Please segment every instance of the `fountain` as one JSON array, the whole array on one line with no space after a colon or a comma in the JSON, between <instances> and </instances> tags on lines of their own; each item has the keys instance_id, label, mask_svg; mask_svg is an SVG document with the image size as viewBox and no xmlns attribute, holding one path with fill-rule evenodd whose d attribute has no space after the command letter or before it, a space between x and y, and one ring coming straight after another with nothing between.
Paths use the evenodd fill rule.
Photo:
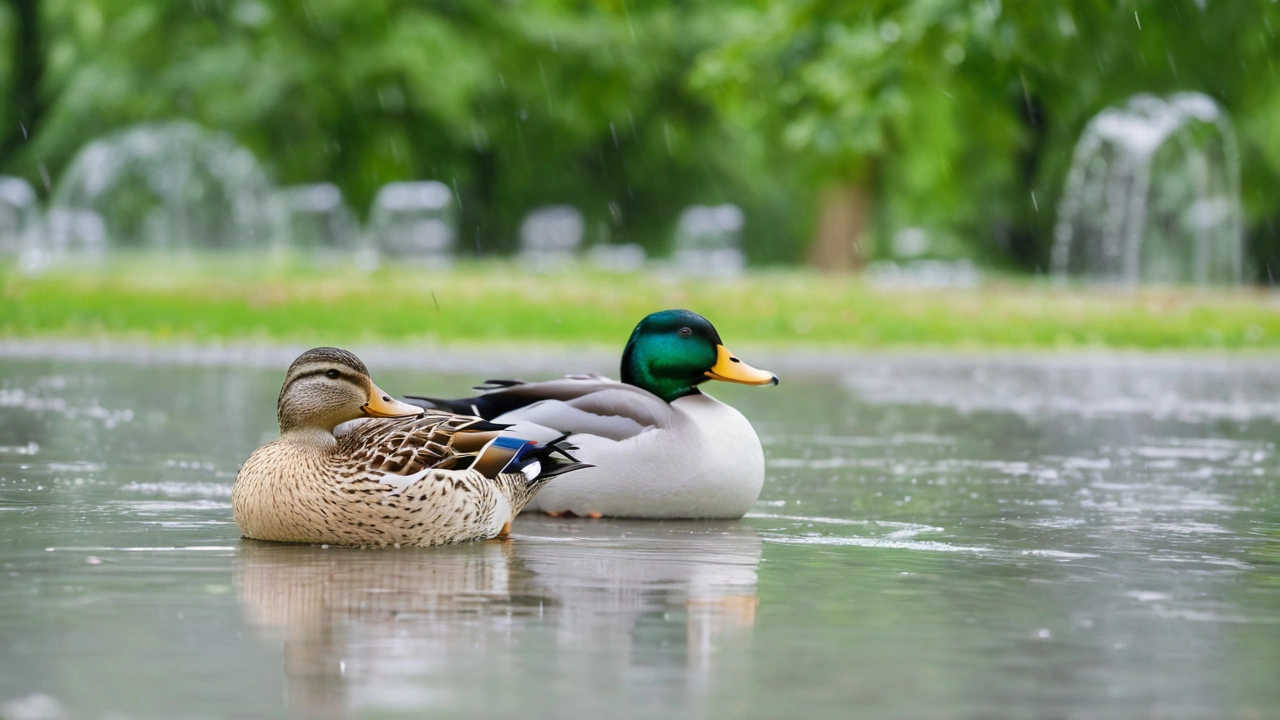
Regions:
<instances>
[{"instance_id":1,"label":"fountain","mask_svg":"<svg viewBox=\"0 0 1280 720\"><path fill-rule=\"evenodd\" d=\"M38 239L39 213L36 194L31 185L21 178L0 176L0 255L17 255L32 248Z\"/></svg>"},{"instance_id":2,"label":"fountain","mask_svg":"<svg viewBox=\"0 0 1280 720\"><path fill-rule=\"evenodd\" d=\"M566 205L554 205L536 209L528 213L522 221L519 232L520 244L519 257L523 266L538 270L552 270L562 268L572 263L583 239L585 228L585 222L582 214L577 208Z\"/></svg>"},{"instance_id":3,"label":"fountain","mask_svg":"<svg viewBox=\"0 0 1280 720\"><path fill-rule=\"evenodd\" d=\"M892 236L890 244L890 257L873 261L867 265L864 275L870 284L888 288L937 288L976 287L982 283L982 272L973 261L964 256L967 251L960 242L940 233L919 226L909 226L898 229Z\"/></svg>"},{"instance_id":4,"label":"fountain","mask_svg":"<svg viewBox=\"0 0 1280 720\"><path fill-rule=\"evenodd\" d=\"M22 263L24 270L38 273L54 263L69 264L95 264L105 259L109 242L106 222L100 214L91 210L51 208L44 222L44 242L24 253Z\"/></svg>"},{"instance_id":5,"label":"fountain","mask_svg":"<svg viewBox=\"0 0 1280 720\"><path fill-rule=\"evenodd\" d=\"M723 204L718 206L693 205L683 210L677 222L673 262L677 271L690 275L731 277L741 274L746 264L746 258L739 246L739 236L744 224L745 216L738 206L731 204Z\"/></svg>"},{"instance_id":6,"label":"fountain","mask_svg":"<svg viewBox=\"0 0 1280 720\"><path fill-rule=\"evenodd\" d=\"M164 249L227 249L265 247L270 237L268 206L271 186L254 156L226 134L209 132L190 122L178 121L135 126L87 144L70 162L52 196L49 213L74 213L58 227L83 233L88 212L101 218L106 245L111 248ZM71 239L58 236L51 224L51 246L66 248Z\"/></svg>"},{"instance_id":7,"label":"fountain","mask_svg":"<svg viewBox=\"0 0 1280 720\"><path fill-rule=\"evenodd\" d=\"M370 212L369 233L373 245L384 255L413 261L435 267L446 267L452 264L455 235L453 213L453 192L444 184L437 181L393 182L382 187L376 195Z\"/></svg>"},{"instance_id":8,"label":"fountain","mask_svg":"<svg viewBox=\"0 0 1280 720\"><path fill-rule=\"evenodd\" d=\"M281 246L304 251L313 256L333 256L355 252L359 241L359 228L354 214L344 201L341 190L331 182L281 188L276 194L276 223Z\"/></svg>"},{"instance_id":9,"label":"fountain","mask_svg":"<svg viewBox=\"0 0 1280 720\"><path fill-rule=\"evenodd\" d=\"M1075 149L1055 227L1052 265L1054 272L1125 284L1143 281L1167 283L1239 283L1242 276L1243 243L1238 154L1233 126L1224 110L1210 98L1200 93L1179 93L1166 100L1145 94L1134 96L1124 106L1105 109L1089 122Z\"/></svg>"},{"instance_id":10,"label":"fountain","mask_svg":"<svg viewBox=\"0 0 1280 720\"><path fill-rule=\"evenodd\" d=\"M603 272L616 273L632 273L643 269L646 259L646 253L643 247L636 243L602 243L591 246L587 252L587 258L592 267Z\"/></svg>"}]
</instances>

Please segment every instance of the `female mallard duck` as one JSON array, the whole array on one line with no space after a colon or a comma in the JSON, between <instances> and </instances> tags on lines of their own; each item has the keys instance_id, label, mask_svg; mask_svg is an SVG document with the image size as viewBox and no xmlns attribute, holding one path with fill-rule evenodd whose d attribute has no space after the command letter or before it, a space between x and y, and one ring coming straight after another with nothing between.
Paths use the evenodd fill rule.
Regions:
<instances>
[{"instance_id":1,"label":"female mallard duck","mask_svg":"<svg viewBox=\"0 0 1280 720\"><path fill-rule=\"evenodd\" d=\"M686 310L669 310L649 315L636 326L622 355L620 382L597 375L574 375L546 382L492 381L476 388L487 391L479 396L452 401L411 396L407 399L423 407L467 413L512 426L512 431L528 437L551 439L568 433L579 457L595 467L553 481L528 507L556 515L668 518L740 518L758 499L765 475L761 443L749 422L737 410L702 393L697 386L709 379L756 385L777 384L776 376L743 363L724 347L714 326L702 316Z\"/></svg>"},{"instance_id":2,"label":"female mallard duck","mask_svg":"<svg viewBox=\"0 0 1280 720\"><path fill-rule=\"evenodd\" d=\"M473 416L428 411L392 399L372 383L365 365L351 353L335 348L317 348L304 353L290 366L276 406L282 436L255 451L240 470L233 487L232 502L235 520L246 537L263 540L367 546L384 545L432 545L505 536L512 520L549 479L579 467L556 439L544 444L515 437L502 427Z\"/></svg>"}]
</instances>

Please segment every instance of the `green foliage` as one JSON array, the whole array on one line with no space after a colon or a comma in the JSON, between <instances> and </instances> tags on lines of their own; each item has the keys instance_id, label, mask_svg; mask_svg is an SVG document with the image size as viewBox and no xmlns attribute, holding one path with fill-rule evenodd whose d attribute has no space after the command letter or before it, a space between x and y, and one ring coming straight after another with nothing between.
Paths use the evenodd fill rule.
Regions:
<instances>
[{"instance_id":1,"label":"green foliage","mask_svg":"<svg viewBox=\"0 0 1280 720\"><path fill-rule=\"evenodd\" d=\"M272 176L282 184L335 180L357 209L367 208L378 186L397 180L435 177L456 188L461 198L463 248L509 249L520 217L537 205L568 201L588 214L590 235L660 245L669 237L677 212L687 203L735 200L769 212L770 177L737 148L734 129L722 126L711 104L689 89L685 77L700 52L718 38L717 3L695 6L660 4L632 8L621 2L588 3L551 0L498 4L473 0L421 3L404 0L267 3L251 0L140 4L121 0L45 0L50 60L45 89L54 99L54 112L22 154L0 163L34 179L41 161L56 174L85 141L117 127L145 120L185 117L235 136L265 161ZM770 248L770 236L760 232L763 257L787 252Z\"/></svg>"},{"instance_id":2,"label":"green foliage","mask_svg":"<svg viewBox=\"0 0 1280 720\"><path fill-rule=\"evenodd\" d=\"M970 253L1031 268L1044 264L1055 208L1075 140L1092 114L1137 92L1203 91L1229 108L1239 129L1246 206L1257 248L1271 241L1280 255L1280 210L1272 189L1280 172L1279 4L1273 2L1209 3L1199 0L1004 2L997 0L782 0L628 3L621 0L529 0L494 3L477 0L330 0L290 3L239 0L139 3L122 0L9 0L0 3L0 35L14 51L0 54L0 169L37 183L57 173L87 140L134 122L184 117L233 135L263 159L277 183L336 181L360 211L384 182L435 177L455 187L462 201L462 245L487 251L510 249L520 217L537 205L567 201L585 210L591 239L638 241L660 250L681 207L694 202L736 201L748 211L748 250L758 262L799 258L820 190L834 182L858 181L871 191L881 238L910 224L962 241ZM18 7L39 8L41 62L21 63ZM40 111L30 139L5 150L19 119ZM34 100L19 78L40 74Z\"/></svg>"},{"instance_id":3,"label":"green foliage","mask_svg":"<svg viewBox=\"0 0 1280 720\"><path fill-rule=\"evenodd\" d=\"M1190 0L1113 3L1084 0L1015 3L986 0L881 0L853 3L834 0L757 2L754 12L739 19L733 39L703 57L694 81L716 97L724 111L768 135L773 151L801 160L814 182L866 178L881 198L881 223L889 227L922 224L962 233L995 257L1012 250L1022 235L1034 245L1020 251L1024 262L1039 263L1048 247L1054 207L1076 138L1092 114L1137 92L1166 93L1195 89L1214 97L1234 115L1240 134L1247 208L1254 221L1277 209L1272 189L1280 169L1279 105L1280 5L1265 2L1226 4Z\"/></svg>"}]
</instances>

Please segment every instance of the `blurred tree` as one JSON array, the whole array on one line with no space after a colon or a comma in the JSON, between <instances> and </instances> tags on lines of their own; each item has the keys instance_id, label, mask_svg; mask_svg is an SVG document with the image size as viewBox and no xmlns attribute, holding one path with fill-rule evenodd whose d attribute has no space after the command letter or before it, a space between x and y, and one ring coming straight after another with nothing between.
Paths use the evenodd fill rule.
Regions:
<instances>
[{"instance_id":1,"label":"blurred tree","mask_svg":"<svg viewBox=\"0 0 1280 720\"><path fill-rule=\"evenodd\" d=\"M1240 132L1246 208L1256 249L1280 252L1273 228L1280 212L1272 190L1280 170L1279 4L1157 0L1003 3L998 0L781 0L627 3L622 0L528 0L495 4L478 0L314 0L298 3L232 0L142 4L125 0L0 0L0 128L0 172L53 178L87 140L135 122L184 117L230 133L257 153L280 184L334 180L357 208L366 208L380 185L397 180L435 177L455 187L461 202L463 245L485 251L511 248L520 217L538 204L570 202L588 214L590 236L662 246L681 207L694 202L737 202L747 210L747 249L758 262L795 259L807 249L827 268L855 265L904 227L926 227L936 253L978 255L1028 268L1044 266L1060 186L1078 133L1093 113L1136 92L1206 91L1232 112Z\"/></svg>"},{"instance_id":2,"label":"blurred tree","mask_svg":"<svg viewBox=\"0 0 1280 720\"><path fill-rule=\"evenodd\" d=\"M56 172L86 140L120 126L151 119L185 117L232 134L257 153L280 183L336 181L356 207L366 207L381 184L404 179L437 178L455 187L461 202L463 247L510 248L520 217L538 204L566 202L580 206L591 221L589 234L659 245L667 239L679 209L686 203L736 201L767 215L750 227L777 226L787 207L773 200L775 180L741 149L740 132L722 125L711 103L691 89L685 79L698 54L719 39L718 4L660 3L632 8L622 2L550 0L495 4L478 0L269 3L252 0L195 0L191 3L136 4L127 0L45 0L51 113L22 152L0 154L0 165L31 174L40 157ZM753 255L776 259L789 251L774 234L757 230Z\"/></svg>"},{"instance_id":3,"label":"blurred tree","mask_svg":"<svg viewBox=\"0 0 1280 720\"><path fill-rule=\"evenodd\" d=\"M1078 134L1093 113L1134 93L1197 90L1211 95L1233 113L1240 132L1249 218L1258 219L1275 200L1264 196L1280 171L1280 91L1276 65L1280 57L1280 5L1265 2L1207 6L1203 0L1106 2L1075 0L1047 3L1003 3L998 0L874 0L852 4L838 0L766 0L739 14L725 45L703 57L694 81L716 98L724 111L770 138L769 148L804 165L806 184L821 206L815 247L825 266L853 264L869 242L867 213L875 214L883 237L904 226L923 225L938 234L965 237L972 250L992 257L1011 257L1024 267L1042 267L1047 254L1056 199Z\"/></svg>"},{"instance_id":4,"label":"blurred tree","mask_svg":"<svg viewBox=\"0 0 1280 720\"><path fill-rule=\"evenodd\" d=\"M0 66L0 73L5 91L4 114L0 116L0 158L9 157L21 143L25 142L30 133L40 122L47 106L41 94L44 63L38 0L7 0L8 13L0 16L0 37L6 37L10 52Z\"/></svg>"}]
</instances>

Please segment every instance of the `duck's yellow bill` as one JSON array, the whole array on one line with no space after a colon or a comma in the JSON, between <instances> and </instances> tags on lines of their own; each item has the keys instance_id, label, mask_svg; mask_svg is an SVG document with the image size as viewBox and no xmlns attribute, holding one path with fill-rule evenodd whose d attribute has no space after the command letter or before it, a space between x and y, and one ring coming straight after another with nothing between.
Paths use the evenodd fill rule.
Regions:
<instances>
[{"instance_id":1,"label":"duck's yellow bill","mask_svg":"<svg viewBox=\"0 0 1280 720\"><path fill-rule=\"evenodd\" d=\"M722 345L717 345L717 359L715 364L705 375L711 379L752 385L778 384L778 379L773 373L754 368L738 359L734 354Z\"/></svg>"},{"instance_id":2,"label":"duck's yellow bill","mask_svg":"<svg viewBox=\"0 0 1280 720\"><path fill-rule=\"evenodd\" d=\"M405 417L417 415L424 413L423 408L396 400L379 388L371 383L371 389L368 401L361 409L367 415L373 417Z\"/></svg>"}]
</instances>

